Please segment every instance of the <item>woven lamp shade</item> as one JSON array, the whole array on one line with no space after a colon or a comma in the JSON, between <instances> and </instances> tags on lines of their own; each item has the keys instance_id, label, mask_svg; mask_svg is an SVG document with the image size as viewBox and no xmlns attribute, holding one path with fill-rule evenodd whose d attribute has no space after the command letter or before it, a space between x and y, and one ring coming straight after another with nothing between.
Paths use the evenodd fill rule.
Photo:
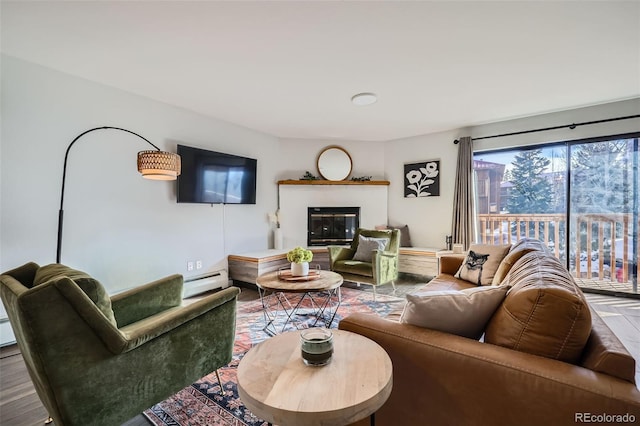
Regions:
<instances>
[{"instance_id":1,"label":"woven lamp shade","mask_svg":"<svg viewBox=\"0 0 640 426\"><path fill-rule=\"evenodd\" d=\"M137 162L138 170L144 178L158 180L175 180L181 172L181 163L180 156L174 153L157 150L148 150L138 152Z\"/></svg>"}]
</instances>

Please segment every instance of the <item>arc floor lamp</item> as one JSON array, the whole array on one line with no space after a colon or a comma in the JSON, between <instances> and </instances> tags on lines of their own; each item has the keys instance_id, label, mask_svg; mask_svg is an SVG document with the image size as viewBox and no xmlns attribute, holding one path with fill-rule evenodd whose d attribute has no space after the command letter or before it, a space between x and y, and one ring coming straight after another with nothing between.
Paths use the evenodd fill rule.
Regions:
<instances>
[{"instance_id":1,"label":"arc floor lamp","mask_svg":"<svg viewBox=\"0 0 640 426\"><path fill-rule=\"evenodd\" d=\"M57 249L56 258L56 263L60 263L61 255L63 220L63 209L66 175L67 163L69 152L73 145L81 138L89 133L100 130L116 130L125 132L133 135L143 140L155 149L137 152L137 164L138 170L144 178L156 180L175 180L181 171L181 163L180 158L177 154L164 151L161 151L158 147L142 136L132 131L123 128L108 126L103 126L90 129L85 131L73 139L65 151L59 212L58 219Z\"/></svg>"}]
</instances>

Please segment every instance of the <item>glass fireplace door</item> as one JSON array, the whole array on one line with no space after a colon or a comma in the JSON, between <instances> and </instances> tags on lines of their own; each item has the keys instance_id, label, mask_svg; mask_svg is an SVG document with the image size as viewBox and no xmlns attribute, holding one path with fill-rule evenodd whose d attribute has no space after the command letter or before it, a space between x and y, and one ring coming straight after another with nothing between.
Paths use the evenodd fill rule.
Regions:
<instances>
[{"instance_id":1,"label":"glass fireplace door","mask_svg":"<svg viewBox=\"0 0 640 426\"><path fill-rule=\"evenodd\" d=\"M359 225L359 207L310 207L308 210L308 242L308 246L345 245L350 244Z\"/></svg>"}]
</instances>

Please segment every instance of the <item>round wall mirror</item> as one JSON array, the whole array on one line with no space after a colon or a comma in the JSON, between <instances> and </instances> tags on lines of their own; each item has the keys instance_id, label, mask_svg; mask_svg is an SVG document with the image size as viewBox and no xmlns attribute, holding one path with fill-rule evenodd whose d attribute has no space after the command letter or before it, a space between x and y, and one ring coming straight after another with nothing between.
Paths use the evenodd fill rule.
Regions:
<instances>
[{"instance_id":1,"label":"round wall mirror","mask_svg":"<svg viewBox=\"0 0 640 426\"><path fill-rule=\"evenodd\" d=\"M324 149L317 158L317 167L320 175L325 179L333 181L340 181L345 179L350 175L352 168L352 161L350 155L342 147L332 146Z\"/></svg>"}]
</instances>

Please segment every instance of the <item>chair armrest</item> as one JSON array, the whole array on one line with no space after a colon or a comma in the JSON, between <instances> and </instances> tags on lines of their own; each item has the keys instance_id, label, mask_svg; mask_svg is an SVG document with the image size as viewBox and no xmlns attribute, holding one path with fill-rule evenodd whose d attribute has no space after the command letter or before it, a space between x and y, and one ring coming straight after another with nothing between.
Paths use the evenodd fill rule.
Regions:
<instances>
[{"instance_id":1,"label":"chair armrest","mask_svg":"<svg viewBox=\"0 0 640 426\"><path fill-rule=\"evenodd\" d=\"M241 290L236 287L228 287L189 304L170 309L153 316L129 325L120 329L127 343L122 347L122 352L128 352L153 339L176 328L181 325L198 317L230 301L234 301Z\"/></svg>"},{"instance_id":2,"label":"chair armrest","mask_svg":"<svg viewBox=\"0 0 640 426\"><path fill-rule=\"evenodd\" d=\"M8 275L12 277L18 281L27 288L33 287L34 278L37 271L39 267L39 265L33 262L29 262L21 266L8 271L2 273L2 275Z\"/></svg>"},{"instance_id":3,"label":"chair armrest","mask_svg":"<svg viewBox=\"0 0 640 426\"><path fill-rule=\"evenodd\" d=\"M376 285L383 284L397 279L399 271L398 266L398 252L377 250L373 250L372 263L374 281Z\"/></svg>"},{"instance_id":4,"label":"chair armrest","mask_svg":"<svg viewBox=\"0 0 640 426\"><path fill-rule=\"evenodd\" d=\"M374 252L378 252L376 254L382 257L391 258L398 258L398 253L396 252L388 251L374 250Z\"/></svg>"},{"instance_id":5,"label":"chair armrest","mask_svg":"<svg viewBox=\"0 0 640 426\"><path fill-rule=\"evenodd\" d=\"M183 279L182 275L175 274L132 289L115 295L111 297L112 308L119 328L123 327L166 310L180 305L182 301L183 287Z\"/></svg>"},{"instance_id":6,"label":"chair armrest","mask_svg":"<svg viewBox=\"0 0 640 426\"><path fill-rule=\"evenodd\" d=\"M97 307L73 281L64 277L53 283L70 303L87 324L113 354L119 354L128 352L153 339L235 298L240 291L237 287L230 287L198 300L190 304L171 308L120 329L114 327Z\"/></svg>"},{"instance_id":7,"label":"chair armrest","mask_svg":"<svg viewBox=\"0 0 640 426\"><path fill-rule=\"evenodd\" d=\"M332 246L328 246L330 269L332 269L335 262L339 260L345 260L352 259L355 252L350 247Z\"/></svg>"}]
</instances>

